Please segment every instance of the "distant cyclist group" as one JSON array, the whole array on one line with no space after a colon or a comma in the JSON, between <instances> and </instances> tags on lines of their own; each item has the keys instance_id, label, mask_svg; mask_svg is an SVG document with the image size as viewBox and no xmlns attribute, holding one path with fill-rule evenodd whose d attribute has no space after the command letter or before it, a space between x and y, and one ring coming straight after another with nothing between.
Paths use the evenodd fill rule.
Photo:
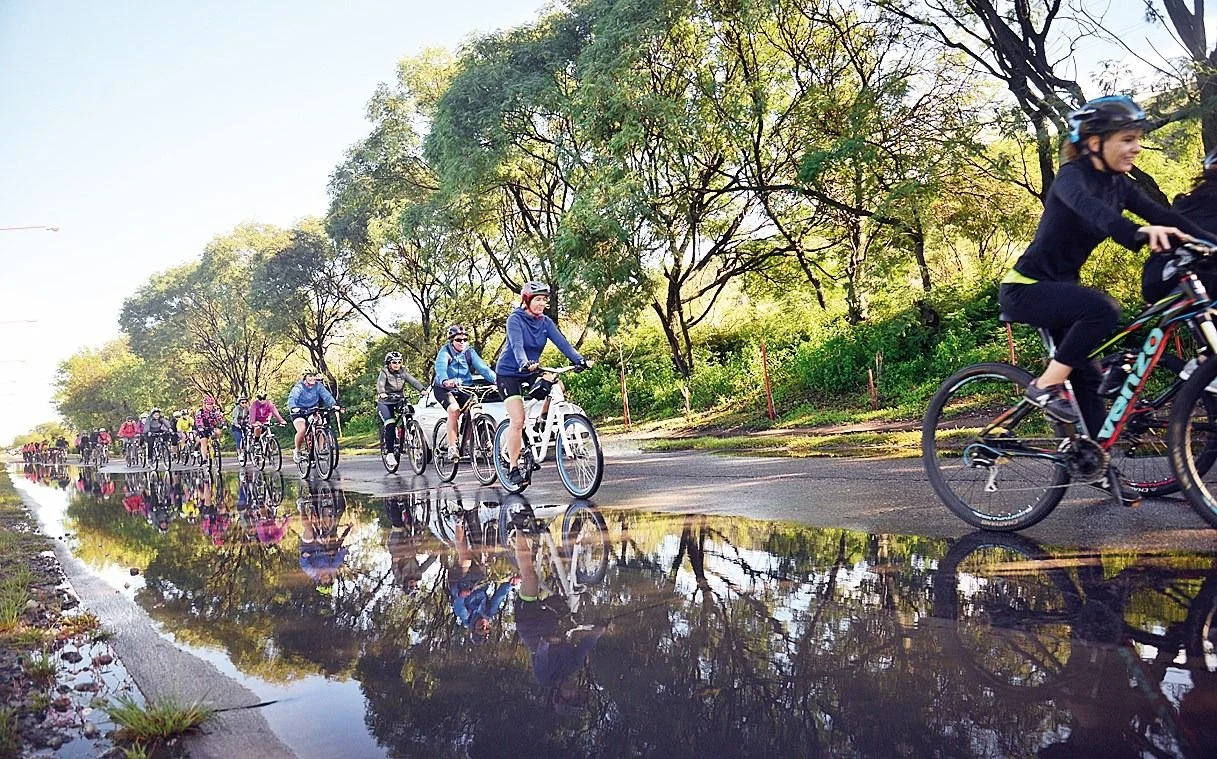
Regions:
<instances>
[{"instance_id":1,"label":"distant cyclist group","mask_svg":"<svg viewBox=\"0 0 1217 759\"><path fill-rule=\"evenodd\" d=\"M376 404L381 423L379 441L382 458L400 454L405 447L416 446L416 471L421 471L436 448L443 461L442 471L465 458L478 458L484 472L500 471L504 484L515 491L524 488L550 440L535 440L538 449L528 452L527 472L520 469L525 445L526 398L538 401L534 422L539 431L551 412L551 397L563 397L556 372L543 371L539 357L551 341L578 371L590 364L569 342L546 312L552 296L548 284L533 280L522 285L518 304L506 319L506 343L493 369L470 343L470 331L461 323L452 324L433 362L434 378L429 387L405 370L401 352L388 351L376 382ZM264 392L252 402L242 393L226 417L212 394L204 395L197 410L178 409L167 413L157 406L141 416L129 415L116 433L128 466L169 466L171 461L192 461L208 467L220 464L219 439L229 431L241 466L253 460L278 466L278 443L266 438L272 422L293 427L291 456L304 477L315 468L327 479L337 462L337 441L324 415L343 411L316 369L305 369L286 398L287 419ZM506 417L499 432L494 420L479 428L485 432L474 441L462 422L485 395L475 383L475 373L502 398ZM413 431L413 409L406 395L407 386L420 393L428 390L446 416L430 441ZM113 440L104 428L79 435L76 447L82 463L97 463L97 451L107 455ZM66 455L67 441L29 443L21 450L27 460L53 462ZM563 445L564 423L549 432L557 453L579 457L576 447L588 438L572 432ZM595 441L596 481L599 485L599 443ZM496 467L489 459L491 449L501 460Z\"/></svg>"}]
</instances>

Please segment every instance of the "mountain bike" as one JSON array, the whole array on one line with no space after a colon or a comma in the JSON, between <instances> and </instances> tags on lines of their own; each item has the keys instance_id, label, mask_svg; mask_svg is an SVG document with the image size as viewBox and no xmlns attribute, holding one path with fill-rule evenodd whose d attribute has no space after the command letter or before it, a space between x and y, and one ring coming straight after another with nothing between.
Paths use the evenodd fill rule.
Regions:
<instances>
[{"instance_id":1,"label":"mountain bike","mask_svg":"<svg viewBox=\"0 0 1217 759\"><path fill-rule=\"evenodd\" d=\"M1090 715L1111 710L1109 728L1124 733L1124 743L1152 750L1128 753L1149 756L1210 756L1215 746L1196 742L1198 735L1178 727L1188 717L1178 705L1194 696L1211 700L1214 684L1214 649L1217 639L1217 566L1211 556L1118 553L1108 562L1092 552L1056 553L1021 535L979 532L961 538L940 561L933 580L933 617L947 622L941 641L951 660L965 664L987 691L1017 703L1051 700L1058 709L1077 703ZM1157 738L1180 742L1164 748Z\"/></svg>"},{"instance_id":2,"label":"mountain bike","mask_svg":"<svg viewBox=\"0 0 1217 759\"><path fill-rule=\"evenodd\" d=\"M490 485L496 477L493 455L496 428L494 418L482 411L482 404L487 396L497 391L494 386L475 386L459 385L448 390L456 392L461 390L468 395L460 410L458 421L457 445L458 457L449 456L449 448L447 418L441 418L436 424L433 431L434 466L441 480L449 483L454 479L459 468L460 457L471 461L476 478L483 485Z\"/></svg>"},{"instance_id":3,"label":"mountain bike","mask_svg":"<svg viewBox=\"0 0 1217 759\"><path fill-rule=\"evenodd\" d=\"M509 481L510 464L505 457L503 443L510 421L505 418L499 425L494 435L493 458L500 485L510 493L521 493L530 484L533 471L546 459L551 443L554 447L558 471L564 487L576 498L586 498L595 493L601 483L603 475L603 452L595 429L590 419L566 399L561 385L553 381L559 374L578 369L575 365L558 368L541 368L542 380L529 395L526 404L519 469L524 479L517 485ZM550 401L548 413L542 418L541 411L547 394Z\"/></svg>"},{"instance_id":4,"label":"mountain bike","mask_svg":"<svg viewBox=\"0 0 1217 759\"><path fill-rule=\"evenodd\" d=\"M146 466L147 451L137 438L123 438L123 450L124 462L128 468L141 468Z\"/></svg>"},{"instance_id":5,"label":"mountain bike","mask_svg":"<svg viewBox=\"0 0 1217 759\"><path fill-rule=\"evenodd\" d=\"M108 446L98 442L95 447L96 451L94 457L94 462L99 468L107 465L109 460L109 453Z\"/></svg>"},{"instance_id":6,"label":"mountain bike","mask_svg":"<svg viewBox=\"0 0 1217 759\"><path fill-rule=\"evenodd\" d=\"M499 534L503 537L513 564L520 568L516 553L523 548L517 540L526 540L542 596L553 595L563 598L572 613L577 612L588 587L602 582L606 576L611 552L606 523L599 509L585 500L576 500L567 507L545 507L534 509L524 498L508 496L500 506ZM560 523L560 531L556 540L552 526Z\"/></svg>"},{"instance_id":7,"label":"mountain bike","mask_svg":"<svg viewBox=\"0 0 1217 759\"><path fill-rule=\"evenodd\" d=\"M280 444L273 434L273 426L270 422L260 423L261 435L255 435L252 427L246 429L242 441L242 451L241 456L245 464L252 462L260 472L269 465L274 471L281 471L282 465L282 453Z\"/></svg>"},{"instance_id":8,"label":"mountain bike","mask_svg":"<svg viewBox=\"0 0 1217 759\"><path fill-rule=\"evenodd\" d=\"M330 480L337 466L339 457L338 441L335 434L327 419L327 411L335 415L342 410L338 407L326 410L315 408L307 412L307 416L304 445L301 449L297 465L301 479L307 479L315 468L323 480Z\"/></svg>"},{"instance_id":9,"label":"mountain bike","mask_svg":"<svg viewBox=\"0 0 1217 759\"><path fill-rule=\"evenodd\" d=\"M411 468L415 474L422 474L425 470L429 455L422 427L415 418L413 406L407 402L404 396L396 394L389 394L385 402L391 409L395 426L393 440L386 446L382 440L381 445L382 451L381 460L387 472L393 474L399 469L402 452L406 453Z\"/></svg>"},{"instance_id":10,"label":"mountain bike","mask_svg":"<svg viewBox=\"0 0 1217 759\"><path fill-rule=\"evenodd\" d=\"M1206 389L1217 377L1217 361L1202 360L1217 353L1217 330L1209 310L1211 301L1196 273L1208 265L1217 250L1209 243L1187 243L1171 254L1181 285L1169 296L1147 307L1128 327L1115 332L1093 355L1103 355L1135 334L1142 341L1136 351L1121 352L1121 363L1110 362L1104 385L1114 384L1112 404L1099 430L1089 432L1083 423L1063 424L1023 398L1032 373L1007 363L982 363L963 368L944 381L928 405L922 431L923 463L932 488L948 508L970 525L991 530L1020 530L1038 523L1056 507L1070 483L1094 484L1106 481L1118 498L1120 485L1112 464L1128 468L1134 491L1157 496L1177 487L1189 488L1179 467L1186 467L1198 481L1217 460L1217 396ZM1181 350L1185 337L1196 349L1200 367L1185 380L1170 371L1154 373L1171 345ZM1055 344L1047 329L1038 330L1047 355L1053 355ZM1207 510L1193 502L1199 512L1217 526L1217 501ZM1164 408L1174 400L1169 422L1163 422ZM1176 460L1176 452L1186 449L1186 465Z\"/></svg>"},{"instance_id":11,"label":"mountain bike","mask_svg":"<svg viewBox=\"0 0 1217 759\"><path fill-rule=\"evenodd\" d=\"M148 463L153 470L159 471L163 468L167 472L172 470L172 456L170 446L167 438L171 435L176 435L176 433L150 433Z\"/></svg>"}]
</instances>

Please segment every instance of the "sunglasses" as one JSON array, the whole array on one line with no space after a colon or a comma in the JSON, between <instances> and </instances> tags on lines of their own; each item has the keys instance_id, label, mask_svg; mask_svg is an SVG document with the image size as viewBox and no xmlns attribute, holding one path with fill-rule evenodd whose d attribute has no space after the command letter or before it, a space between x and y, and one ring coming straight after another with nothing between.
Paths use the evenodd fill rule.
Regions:
<instances>
[{"instance_id":1,"label":"sunglasses","mask_svg":"<svg viewBox=\"0 0 1217 759\"><path fill-rule=\"evenodd\" d=\"M400 365L402 362L398 360L394 360L389 362L390 365Z\"/></svg>"},{"instance_id":2,"label":"sunglasses","mask_svg":"<svg viewBox=\"0 0 1217 759\"><path fill-rule=\"evenodd\" d=\"M462 338L460 337L456 338L454 338L453 342L456 343L467 343L469 342L469 338L465 337Z\"/></svg>"}]
</instances>

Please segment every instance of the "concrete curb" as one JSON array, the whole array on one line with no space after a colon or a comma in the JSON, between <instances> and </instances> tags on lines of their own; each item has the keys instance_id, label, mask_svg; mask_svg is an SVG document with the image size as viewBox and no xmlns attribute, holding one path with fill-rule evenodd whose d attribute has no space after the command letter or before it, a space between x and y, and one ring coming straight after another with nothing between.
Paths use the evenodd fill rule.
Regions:
<instances>
[{"instance_id":1,"label":"concrete curb","mask_svg":"<svg viewBox=\"0 0 1217 759\"><path fill-rule=\"evenodd\" d=\"M250 690L223 674L212 664L178 648L156 630L156 623L134 602L95 576L70 553L60 536L49 535L65 574L83 606L98 616L106 628L114 633L112 645L130 675L146 698L173 697L188 701L202 697L210 707L231 710L218 713L200 732L185 737L184 744L193 759L229 759L247 757L251 759L283 759L296 756L271 730L264 717L255 709L239 708L257 704L259 700ZM35 516L40 512L27 493L17 486L16 490L28 510Z\"/></svg>"}]
</instances>

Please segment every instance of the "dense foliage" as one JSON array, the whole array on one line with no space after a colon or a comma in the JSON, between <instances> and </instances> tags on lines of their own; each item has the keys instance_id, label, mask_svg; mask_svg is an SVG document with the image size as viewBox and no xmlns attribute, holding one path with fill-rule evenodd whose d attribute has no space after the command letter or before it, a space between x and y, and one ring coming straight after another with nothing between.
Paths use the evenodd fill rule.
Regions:
<instances>
[{"instance_id":1,"label":"dense foliage","mask_svg":"<svg viewBox=\"0 0 1217 759\"><path fill-rule=\"evenodd\" d=\"M761 343L765 344L779 413L819 405L911 409L953 368L979 355L1004 356L1004 337L994 321L994 284L1031 237L1067 110L1092 93L1035 54L1047 42L1077 45L1083 28L1033 2L1000 13L986 1L933 8L884 0L783 0L723 3L692 0L576 0L526 25L474 39L455 54L432 49L401 61L393 81L379 86L368 104L369 133L350 149L330 177L328 214L287 229L248 223L217 237L194 262L153 276L126 300L120 341L100 351L85 350L63 363L59 383L60 413L78 427L151 405L194 405L199 395L268 391L280 400L302 366L318 366L348 404L370 415L370 384L385 349L403 350L409 369L424 379L448 323L463 322L487 359L501 348L507 314L523 281L543 279L557 288L551 311L574 342L601 365L573 381L580 402L597 415L619 415L623 367L635 418L717 407L763 409ZM1149 105L1156 124L1136 180L1163 199L1185 189L1204 147L1217 140L1206 103L1217 98L1204 57L1187 45L1177 67L1159 78ZM1084 275L1131 306L1137 296L1137 256L1105 246ZM1169 21L1186 41L1196 38L1193 19L1172 14ZM1127 91L1143 85L1108 72L1102 86Z\"/></svg>"}]
</instances>

